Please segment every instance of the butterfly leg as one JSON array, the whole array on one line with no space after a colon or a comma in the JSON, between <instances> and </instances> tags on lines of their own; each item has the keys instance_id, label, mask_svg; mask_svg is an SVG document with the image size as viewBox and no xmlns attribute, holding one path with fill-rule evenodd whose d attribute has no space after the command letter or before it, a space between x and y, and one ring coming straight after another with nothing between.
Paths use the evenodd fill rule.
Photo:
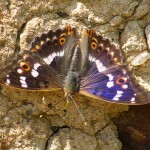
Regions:
<instances>
[{"instance_id":1,"label":"butterfly leg","mask_svg":"<svg viewBox=\"0 0 150 150\"><path fill-rule=\"evenodd\" d=\"M69 104L69 97L67 96L66 98L66 102L64 108L64 116L65 116L67 112L67 108Z\"/></svg>"}]
</instances>

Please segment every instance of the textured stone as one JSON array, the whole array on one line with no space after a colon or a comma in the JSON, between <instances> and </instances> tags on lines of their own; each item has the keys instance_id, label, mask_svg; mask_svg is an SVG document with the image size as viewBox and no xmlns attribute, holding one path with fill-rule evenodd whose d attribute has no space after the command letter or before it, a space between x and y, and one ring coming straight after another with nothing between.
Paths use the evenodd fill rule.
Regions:
<instances>
[{"instance_id":1,"label":"textured stone","mask_svg":"<svg viewBox=\"0 0 150 150\"><path fill-rule=\"evenodd\" d=\"M97 145L96 138L94 136L88 135L88 134L81 131L81 130L70 128L71 129L67 128L65 129L66 128L62 129L61 129L49 139L48 144L47 150L82 150L80 149L85 150L91 150L95 149Z\"/></svg>"},{"instance_id":2,"label":"textured stone","mask_svg":"<svg viewBox=\"0 0 150 150\"><path fill-rule=\"evenodd\" d=\"M102 131L97 132L96 137L98 141L99 145L98 148L102 150L113 149L113 150L117 149L121 149L122 145L115 137L118 135L114 132L115 127L113 125L108 127L107 127Z\"/></svg>"},{"instance_id":3,"label":"textured stone","mask_svg":"<svg viewBox=\"0 0 150 150\"><path fill-rule=\"evenodd\" d=\"M49 128L49 121L44 118L45 117L41 118L39 116L35 116L28 113L33 109L31 104L27 102L19 106L18 104L16 105L14 104L7 98L1 95L0 96L0 101L1 107L0 112L1 110L0 117L0 139L1 147L0 147L2 150L9 149L19 149L17 148L24 149L36 149L37 147L40 149L44 149L45 147L46 142L49 136L52 132ZM7 109L7 113L6 115L6 111Z\"/></svg>"},{"instance_id":4,"label":"textured stone","mask_svg":"<svg viewBox=\"0 0 150 150\"><path fill-rule=\"evenodd\" d=\"M120 16L116 16L109 21L109 22L111 25L112 26L117 26L121 24L122 24L123 20L124 19Z\"/></svg>"},{"instance_id":5,"label":"textured stone","mask_svg":"<svg viewBox=\"0 0 150 150\"><path fill-rule=\"evenodd\" d=\"M142 29L139 25L137 21L129 21L126 25L123 32L121 36L122 46L123 49L128 56L129 53L127 52L136 51L141 51L147 48L146 41L144 37L144 35Z\"/></svg>"},{"instance_id":6,"label":"textured stone","mask_svg":"<svg viewBox=\"0 0 150 150\"><path fill-rule=\"evenodd\" d=\"M143 64L148 60L150 59L150 53L148 51L144 51L138 55L131 61L131 65L136 66L142 65Z\"/></svg>"},{"instance_id":7,"label":"textured stone","mask_svg":"<svg viewBox=\"0 0 150 150\"><path fill-rule=\"evenodd\" d=\"M129 17L133 14L135 9L138 4L138 1L132 1L134 2L129 1L132 2L128 5L125 6L127 6L125 10L123 12L123 16L128 17Z\"/></svg>"},{"instance_id":8,"label":"textured stone","mask_svg":"<svg viewBox=\"0 0 150 150\"><path fill-rule=\"evenodd\" d=\"M137 19L141 18L149 13L147 12L150 12L150 5L149 5L146 3L142 3L137 7L136 11L132 17L135 19Z\"/></svg>"},{"instance_id":9,"label":"textured stone","mask_svg":"<svg viewBox=\"0 0 150 150\"><path fill-rule=\"evenodd\" d=\"M0 58L1 58L0 62L1 60L0 65L3 61L3 63L13 54L16 47L17 31L15 28L13 28L10 26L6 24L7 25L0 24L0 36L1 34L0 41L0 49L1 47L0 54Z\"/></svg>"},{"instance_id":10,"label":"textured stone","mask_svg":"<svg viewBox=\"0 0 150 150\"><path fill-rule=\"evenodd\" d=\"M65 104L64 101L61 102L55 106L54 106L63 96L62 92L40 92L23 91L12 89L11 88L7 89L3 88L2 94L8 97L13 101L6 99L6 100L1 98L1 108L3 107L1 113L3 117L0 126L2 126L0 133L4 135L2 142L6 147L27 147L32 148L36 147L40 145L40 149L43 149L47 140L48 140L48 136L52 135L49 142L54 142L58 138L62 141L67 144L67 135L70 136L69 139L70 143L75 143L70 145L70 149L73 149L74 145L79 148L79 147L83 147L83 149L86 149L88 145L87 142L90 144L90 149L94 149L94 147L103 147L107 146L111 150L111 144L115 143L114 147L116 147L115 149L121 149L121 144L117 138L117 133L116 128L113 127L113 130L110 132L104 128L112 128L112 124L109 118L116 116L120 112L128 108L122 105L118 107L114 104L106 103L102 101L98 101L93 99L87 98L86 99L81 96L74 97L75 100L77 100L78 106L83 115L86 119L87 125L84 125L75 107L71 102L67 110L67 113L64 117L63 110ZM97 132L102 131L105 129L105 134L108 134L109 138L107 139L108 143L104 143L98 142L101 139L100 136L97 142L95 135ZM55 137L52 133L56 133L56 131L66 127L72 127L73 131L71 130L64 133L59 134ZM11 142L6 144L5 138L12 138ZM61 142L56 143L52 145L58 148ZM33 141L35 143L33 147L32 145ZM87 138L83 138L84 135ZM52 106L50 108L47 106ZM5 114L7 110L7 115ZM75 131L77 128L77 133ZM28 139L28 135L30 135ZM53 129L56 128L57 130Z\"/></svg>"},{"instance_id":11,"label":"textured stone","mask_svg":"<svg viewBox=\"0 0 150 150\"><path fill-rule=\"evenodd\" d=\"M148 15L143 16L143 18L139 20L138 21L139 25L143 28L145 28L145 25L146 27L149 23L150 25L150 13L146 14Z\"/></svg>"},{"instance_id":12,"label":"textured stone","mask_svg":"<svg viewBox=\"0 0 150 150\"><path fill-rule=\"evenodd\" d=\"M148 25L147 27L146 25L145 31L147 40L148 48L149 50L150 48L150 25Z\"/></svg>"}]
</instances>

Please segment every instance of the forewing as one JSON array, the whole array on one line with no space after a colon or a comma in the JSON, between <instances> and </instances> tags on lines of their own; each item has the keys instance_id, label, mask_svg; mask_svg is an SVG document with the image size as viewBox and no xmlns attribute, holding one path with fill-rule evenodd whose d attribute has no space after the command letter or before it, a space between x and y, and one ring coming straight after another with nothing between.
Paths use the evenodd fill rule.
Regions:
<instances>
[{"instance_id":1,"label":"forewing","mask_svg":"<svg viewBox=\"0 0 150 150\"><path fill-rule=\"evenodd\" d=\"M51 89L62 88L63 80L67 73L69 66L71 62L72 54L74 50L75 38L75 29L73 29L69 26L67 26L63 29L51 30L49 32L41 34L41 35L36 37L31 44L30 49L30 51L25 51L21 52L16 56L12 62L11 62L6 66L0 69L1 73L0 78L0 82L9 85L20 88L35 89L43 90L48 88Z\"/></svg>"},{"instance_id":2,"label":"forewing","mask_svg":"<svg viewBox=\"0 0 150 150\"><path fill-rule=\"evenodd\" d=\"M75 28L71 28L70 26L66 26L64 29L60 29L54 30L56 31L51 30L48 32L36 37L32 42L30 50L34 53L38 54L45 62L46 63L57 71L59 72L59 74L64 76L66 75L70 65L72 56L74 50L75 44Z\"/></svg>"}]
</instances>

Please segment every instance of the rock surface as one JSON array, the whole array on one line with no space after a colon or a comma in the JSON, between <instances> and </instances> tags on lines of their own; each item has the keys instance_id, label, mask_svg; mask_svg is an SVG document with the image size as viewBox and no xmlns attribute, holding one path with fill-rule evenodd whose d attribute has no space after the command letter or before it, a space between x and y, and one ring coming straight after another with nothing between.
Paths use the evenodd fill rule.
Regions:
<instances>
[{"instance_id":1,"label":"rock surface","mask_svg":"<svg viewBox=\"0 0 150 150\"><path fill-rule=\"evenodd\" d=\"M128 107L120 104L113 104L77 95L74 98L78 105L88 124L84 125L73 103L70 103L66 114L65 116L63 110L65 104L63 92L42 92L21 90L3 86L1 91L0 98L0 149L4 150L11 149L16 149L62 150L100 150L122 150L122 144L118 138L117 129L112 120L112 118L116 117L122 112L128 110ZM2 66L10 61L15 54L21 50L28 49L33 38L38 35L51 29L55 29L69 24L77 27L80 33L84 27L93 28L104 36L108 38L116 44L121 46L122 52L126 61L129 57L133 57L139 54L143 51L149 49L149 39L150 7L149 0L136 1L132 0L100 0L90 1L86 0L74 1L62 0L42 0L44 1L36 0L37 1L31 0L22 1L14 0L0 0L0 7L0 66ZM141 78L144 83L143 86L148 89L150 82L149 72L150 61L147 61L145 65L134 69L134 73ZM54 104L61 100L61 102L56 105ZM144 30L145 30L146 36L145 38Z\"/></svg>"}]
</instances>

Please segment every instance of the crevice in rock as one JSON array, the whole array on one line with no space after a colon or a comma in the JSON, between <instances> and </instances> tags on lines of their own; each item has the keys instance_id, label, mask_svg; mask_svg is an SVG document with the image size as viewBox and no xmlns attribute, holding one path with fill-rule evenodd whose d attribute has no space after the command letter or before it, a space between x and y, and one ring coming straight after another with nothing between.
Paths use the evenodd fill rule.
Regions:
<instances>
[{"instance_id":1,"label":"crevice in rock","mask_svg":"<svg viewBox=\"0 0 150 150\"><path fill-rule=\"evenodd\" d=\"M23 23L21 27L18 31L17 34L15 47L14 54L19 52L21 48L20 47L20 43L19 45L20 41L20 35L22 34L25 27L27 23L27 20L24 24Z\"/></svg>"},{"instance_id":2,"label":"crevice in rock","mask_svg":"<svg viewBox=\"0 0 150 150\"><path fill-rule=\"evenodd\" d=\"M107 123L107 124L95 133L96 140L97 138L98 140L100 136L100 132L104 130L106 128L110 126L110 123Z\"/></svg>"},{"instance_id":3,"label":"crevice in rock","mask_svg":"<svg viewBox=\"0 0 150 150\"><path fill-rule=\"evenodd\" d=\"M118 39L120 51L122 58L123 62L124 62L126 58L125 59L125 55L122 49L123 41L122 43L122 38L121 37L124 29L120 30L119 29L119 33L118 36L119 34Z\"/></svg>"},{"instance_id":4,"label":"crevice in rock","mask_svg":"<svg viewBox=\"0 0 150 150\"><path fill-rule=\"evenodd\" d=\"M146 27L148 26L145 26L143 30L144 30L143 33L143 35L145 39L146 45L148 52L150 52L150 49L148 49L149 45L148 44L148 40L146 34Z\"/></svg>"},{"instance_id":5,"label":"crevice in rock","mask_svg":"<svg viewBox=\"0 0 150 150\"><path fill-rule=\"evenodd\" d=\"M69 14L63 11L57 11L56 14L61 17L64 18L69 17Z\"/></svg>"},{"instance_id":6,"label":"crevice in rock","mask_svg":"<svg viewBox=\"0 0 150 150\"><path fill-rule=\"evenodd\" d=\"M11 1L9 0L7 0L8 4L7 3L6 7L10 14L11 10L10 12Z\"/></svg>"},{"instance_id":7,"label":"crevice in rock","mask_svg":"<svg viewBox=\"0 0 150 150\"><path fill-rule=\"evenodd\" d=\"M71 127L67 126L64 126L60 127L55 126L51 127L51 128L53 132L53 133L50 137L54 136L55 134L59 132L60 129L69 128Z\"/></svg>"},{"instance_id":8,"label":"crevice in rock","mask_svg":"<svg viewBox=\"0 0 150 150\"><path fill-rule=\"evenodd\" d=\"M134 9L131 16L133 16L136 12L136 11L140 4L138 2L138 5L134 7Z\"/></svg>"},{"instance_id":9,"label":"crevice in rock","mask_svg":"<svg viewBox=\"0 0 150 150\"><path fill-rule=\"evenodd\" d=\"M23 31L25 26L27 22L25 22L18 31L17 33L15 46L13 54L8 58L6 65L10 62L12 61L10 60L13 60L16 55L16 53L17 55L20 50L20 43L19 45L20 41L20 36Z\"/></svg>"},{"instance_id":10,"label":"crevice in rock","mask_svg":"<svg viewBox=\"0 0 150 150\"><path fill-rule=\"evenodd\" d=\"M47 150L49 139L59 132L60 129L69 128L71 127L67 126L64 126L60 127L56 126L52 126L51 128L53 132L48 138L46 142L44 150Z\"/></svg>"}]
</instances>

